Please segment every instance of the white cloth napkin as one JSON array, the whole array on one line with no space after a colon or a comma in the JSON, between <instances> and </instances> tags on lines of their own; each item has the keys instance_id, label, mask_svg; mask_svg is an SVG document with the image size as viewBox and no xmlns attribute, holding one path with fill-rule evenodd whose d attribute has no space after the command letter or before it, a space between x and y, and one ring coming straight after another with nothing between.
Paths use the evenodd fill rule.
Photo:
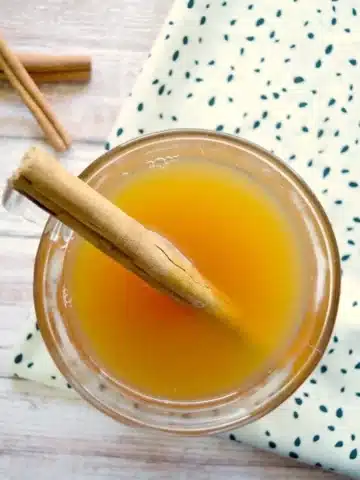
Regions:
<instances>
[{"instance_id":1,"label":"white cloth napkin","mask_svg":"<svg viewBox=\"0 0 360 480\"><path fill-rule=\"evenodd\" d=\"M295 459L360 478L360 157L360 5L357 0L280 0L276 3L263 0L177 0L131 95L122 110L106 145L107 149L140 134L176 127L200 127L237 134L276 153L305 179L321 200L334 226L342 257L343 283L340 308L335 333L318 368L295 394L275 411L255 423L230 434L230 440L245 441ZM52 385L67 387L46 351L38 331L32 325L14 351L13 372L20 376Z\"/></svg>"}]
</instances>

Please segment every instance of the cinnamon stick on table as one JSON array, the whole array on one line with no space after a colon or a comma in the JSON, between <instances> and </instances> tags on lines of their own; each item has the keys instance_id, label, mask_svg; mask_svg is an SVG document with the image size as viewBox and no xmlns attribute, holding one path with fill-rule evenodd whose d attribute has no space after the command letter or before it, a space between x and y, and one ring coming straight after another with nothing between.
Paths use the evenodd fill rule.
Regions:
<instances>
[{"instance_id":1,"label":"cinnamon stick on table","mask_svg":"<svg viewBox=\"0 0 360 480\"><path fill-rule=\"evenodd\" d=\"M23 101L33 114L48 139L49 142L56 150L61 151L67 150L71 144L71 140L69 136L52 112L50 106L20 61L7 45L4 39L0 37L0 65L12 86L16 89Z\"/></svg>"},{"instance_id":2,"label":"cinnamon stick on table","mask_svg":"<svg viewBox=\"0 0 360 480\"><path fill-rule=\"evenodd\" d=\"M90 72L82 71L65 71L57 72L59 71L50 72L52 71L44 72L31 72L30 70L29 74L32 79L36 84L55 83L88 83L91 77ZM0 81L8 81L7 76L0 70Z\"/></svg>"},{"instance_id":3,"label":"cinnamon stick on table","mask_svg":"<svg viewBox=\"0 0 360 480\"><path fill-rule=\"evenodd\" d=\"M120 209L80 179L67 172L55 158L38 148L34 147L25 154L21 165L9 181L9 186L21 193L76 232L106 254L140 277L155 288L191 305L198 307L237 330L241 330L238 313L226 296L209 284L190 261L173 245L163 237L148 229Z\"/></svg>"},{"instance_id":4,"label":"cinnamon stick on table","mask_svg":"<svg viewBox=\"0 0 360 480\"><path fill-rule=\"evenodd\" d=\"M36 83L71 82L89 82L91 75L91 57L87 55L57 55L42 53L17 52L16 55L32 78ZM7 78L5 74L0 67L0 80L6 80Z\"/></svg>"}]
</instances>

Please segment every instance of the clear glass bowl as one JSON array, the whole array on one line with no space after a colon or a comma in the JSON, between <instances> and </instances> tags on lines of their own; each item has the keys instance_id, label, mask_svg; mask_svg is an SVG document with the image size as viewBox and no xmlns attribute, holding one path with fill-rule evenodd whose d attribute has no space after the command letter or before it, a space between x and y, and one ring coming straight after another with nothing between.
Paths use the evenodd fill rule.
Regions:
<instances>
[{"instance_id":1,"label":"clear glass bowl","mask_svg":"<svg viewBox=\"0 0 360 480\"><path fill-rule=\"evenodd\" d=\"M304 182L278 159L258 146L233 136L198 130L174 130L141 137L113 149L96 160L81 174L81 178L100 191L108 191L110 183L119 182L124 172L134 172L140 168L158 166L171 159L194 158L203 157L241 170L274 196L288 215L297 231L302 248L303 261L306 266L306 301L301 314L301 321L296 333L278 353L276 357L252 383L224 397L205 401L177 402L151 398L108 376L96 365L79 340L72 337L66 325L66 312L57 295L66 249L73 232L51 217L48 221L42 235L35 262L34 285L34 300L37 318L43 338L54 361L68 381L84 399L104 413L123 423L135 426L143 426L176 434L199 435L223 431L244 425L261 417L281 404L301 385L318 363L327 345L335 322L340 292L340 262L335 238L329 222L319 202ZM6 190L3 201L6 208L34 221L37 217L32 206L15 192Z\"/></svg>"}]
</instances>

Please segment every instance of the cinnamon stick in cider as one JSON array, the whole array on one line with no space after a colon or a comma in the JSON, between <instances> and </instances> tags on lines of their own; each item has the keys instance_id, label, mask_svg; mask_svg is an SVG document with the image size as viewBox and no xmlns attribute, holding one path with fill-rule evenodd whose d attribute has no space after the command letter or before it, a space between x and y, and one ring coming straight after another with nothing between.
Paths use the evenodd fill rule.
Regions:
<instances>
[{"instance_id":1,"label":"cinnamon stick in cider","mask_svg":"<svg viewBox=\"0 0 360 480\"><path fill-rule=\"evenodd\" d=\"M106 254L140 277L153 287L179 300L199 308L236 329L240 330L238 313L227 297L220 292L205 279L196 268L176 247L163 237L150 230L128 215L80 179L67 172L58 161L45 151L33 146L25 155L19 168L9 180L10 186L28 198L76 232Z\"/></svg>"},{"instance_id":2,"label":"cinnamon stick in cider","mask_svg":"<svg viewBox=\"0 0 360 480\"><path fill-rule=\"evenodd\" d=\"M16 55L32 78L37 83L73 82L87 82L90 80L92 67L91 62L91 57L87 55L56 55L41 53L17 52ZM3 70L0 67L0 80L6 80L7 78Z\"/></svg>"}]
</instances>

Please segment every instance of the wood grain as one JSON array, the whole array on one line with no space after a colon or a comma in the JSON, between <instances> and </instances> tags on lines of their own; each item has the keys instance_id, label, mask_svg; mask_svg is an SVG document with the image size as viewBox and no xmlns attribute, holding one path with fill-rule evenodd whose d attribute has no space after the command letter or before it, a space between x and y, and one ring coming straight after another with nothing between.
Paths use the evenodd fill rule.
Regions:
<instances>
[{"instance_id":1,"label":"wood grain","mask_svg":"<svg viewBox=\"0 0 360 480\"><path fill-rule=\"evenodd\" d=\"M0 479L5 480L78 480L129 479L230 480L254 479L271 480L331 479L340 478L246 446L218 438L182 439L126 428L103 416L67 393L26 381L9 379L10 349L17 339L32 301L32 267L40 232L39 228L7 214L0 207ZM1 0L0 29L15 49L19 50L90 54L94 61L93 79L89 86L51 85L42 87L55 111L77 141L71 151L62 156L62 161L72 173L78 173L102 151L102 143L109 131L125 96L129 91L170 5L170 0L107 0L106 4L96 0ZM23 153L41 134L34 121L9 87L0 84L0 194L7 178L17 165Z\"/></svg>"}]
</instances>

